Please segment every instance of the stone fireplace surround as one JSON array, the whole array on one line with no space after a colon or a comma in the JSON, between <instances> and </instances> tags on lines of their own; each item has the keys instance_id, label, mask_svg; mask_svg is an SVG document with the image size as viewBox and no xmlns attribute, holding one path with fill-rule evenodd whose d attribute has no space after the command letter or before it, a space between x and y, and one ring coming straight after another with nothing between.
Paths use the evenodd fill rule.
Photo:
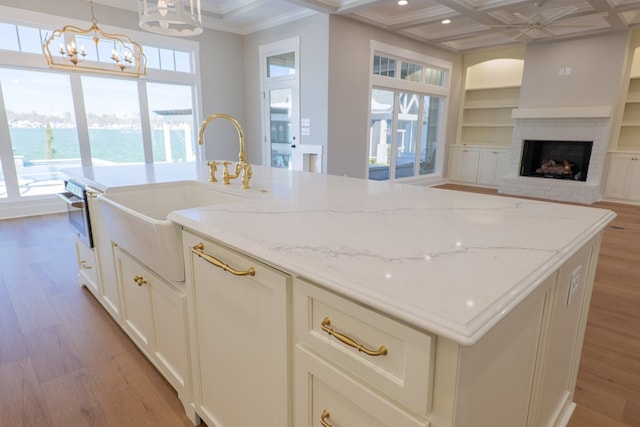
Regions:
<instances>
[{"instance_id":1,"label":"stone fireplace surround","mask_svg":"<svg viewBox=\"0 0 640 427\"><path fill-rule=\"evenodd\" d=\"M601 199L601 187L604 176L604 168L611 127L610 107L577 107L575 108L521 108L513 111L514 127L507 174L499 180L498 192L503 194L591 204ZM594 141L588 171L587 182L519 176L524 139L543 140Z\"/></svg>"}]
</instances>

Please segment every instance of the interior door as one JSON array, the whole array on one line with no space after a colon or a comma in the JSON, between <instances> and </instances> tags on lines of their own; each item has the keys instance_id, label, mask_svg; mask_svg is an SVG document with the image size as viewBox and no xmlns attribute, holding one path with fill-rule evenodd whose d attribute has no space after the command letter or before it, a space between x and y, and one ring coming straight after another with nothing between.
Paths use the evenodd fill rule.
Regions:
<instances>
[{"instance_id":1,"label":"interior door","mask_svg":"<svg viewBox=\"0 0 640 427\"><path fill-rule=\"evenodd\" d=\"M273 167L299 170L303 168L302 156L298 147L300 143L299 126L299 38L296 37L260 46L261 86L263 97L262 115L263 119L264 151L263 162Z\"/></svg>"},{"instance_id":2,"label":"interior door","mask_svg":"<svg viewBox=\"0 0 640 427\"><path fill-rule=\"evenodd\" d=\"M273 87L268 89L265 95L266 101L265 111L268 111L268 119L266 136L271 155L271 167L301 170L302 166L299 161L296 152L299 141L298 132L298 123L296 111L294 107L294 89L285 83L282 87Z\"/></svg>"}]
</instances>

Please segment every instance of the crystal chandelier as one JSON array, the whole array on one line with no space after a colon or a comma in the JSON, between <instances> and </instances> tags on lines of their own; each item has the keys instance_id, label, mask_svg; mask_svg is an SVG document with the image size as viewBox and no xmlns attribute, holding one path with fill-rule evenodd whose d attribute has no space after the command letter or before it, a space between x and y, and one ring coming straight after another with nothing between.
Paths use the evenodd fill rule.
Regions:
<instances>
[{"instance_id":1,"label":"crystal chandelier","mask_svg":"<svg viewBox=\"0 0 640 427\"><path fill-rule=\"evenodd\" d=\"M55 30L46 40L43 46L44 55L50 68L108 74L123 75L135 77L146 75L146 58L143 53L141 46L126 35L106 33L99 28L94 14L93 1L90 0L92 21L92 27L85 29L70 25L66 26L59 30ZM52 44L60 46L52 52ZM82 42L89 42L86 48Z\"/></svg>"},{"instance_id":2,"label":"crystal chandelier","mask_svg":"<svg viewBox=\"0 0 640 427\"><path fill-rule=\"evenodd\" d=\"M202 33L202 25L201 4L201 0L139 0L139 24L141 28L154 33L176 36L193 36Z\"/></svg>"}]
</instances>

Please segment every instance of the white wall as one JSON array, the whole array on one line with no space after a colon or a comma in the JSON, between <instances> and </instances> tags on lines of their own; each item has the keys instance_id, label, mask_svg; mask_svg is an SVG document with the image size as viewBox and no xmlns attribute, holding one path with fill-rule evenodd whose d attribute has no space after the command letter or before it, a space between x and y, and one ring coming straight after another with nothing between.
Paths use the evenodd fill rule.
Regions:
<instances>
[{"instance_id":1,"label":"white wall","mask_svg":"<svg viewBox=\"0 0 640 427\"><path fill-rule=\"evenodd\" d=\"M367 174L368 145L367 136L368 122L370 59L370 41L374 40L449 61L453 66L446 134L446 141L441 141L441 151L446 150L445 144L455 140L456 124L461 83L461 55L435 48L416 41L395 35L374 27L338 16L330 16L329 68L328 127L327 173L331 174L365 178Z\"/></svg>"},{"instance_id":2,"label":"white wall","mask_svg":"<svg viewBox=\"0 0 640 427\"><path fill-rule=\"evenodd\" d=\"M618 103L628 41L628 32L618 32L600 36L549 43L532 43L527 46L522 84L520 94L520 108L591 106L612 106ZM560 70L570 68L569 75L560 75Z\"/></svg>"}]
</instances>

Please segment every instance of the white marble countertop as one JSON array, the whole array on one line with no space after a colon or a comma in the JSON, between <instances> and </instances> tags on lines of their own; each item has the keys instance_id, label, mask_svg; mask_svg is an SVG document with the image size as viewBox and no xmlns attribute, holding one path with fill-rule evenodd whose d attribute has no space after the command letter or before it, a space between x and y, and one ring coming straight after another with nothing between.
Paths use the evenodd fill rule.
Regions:
<instances>
[{"instance_id":1,"label":"white marble countertop","mask_svg":"<svg viewBox=\"0 0 640 427\"><path fill-rule=\"evenodd\" d=\"M472 345L584 244L605 227L616 215L607 210L429 188L425 187L255 167L250 190L241 190L239 181L227 186L213 182L220 190L241 195L244 200L215 206L177 211L170 214L171 220L290 273L307 279L416 326L466 345ZM71 170L67 173L103 191L113 187L193 179L206 181L209 171L204 163L195 164L101 167Z\"/></svg>"}]
</instances>

